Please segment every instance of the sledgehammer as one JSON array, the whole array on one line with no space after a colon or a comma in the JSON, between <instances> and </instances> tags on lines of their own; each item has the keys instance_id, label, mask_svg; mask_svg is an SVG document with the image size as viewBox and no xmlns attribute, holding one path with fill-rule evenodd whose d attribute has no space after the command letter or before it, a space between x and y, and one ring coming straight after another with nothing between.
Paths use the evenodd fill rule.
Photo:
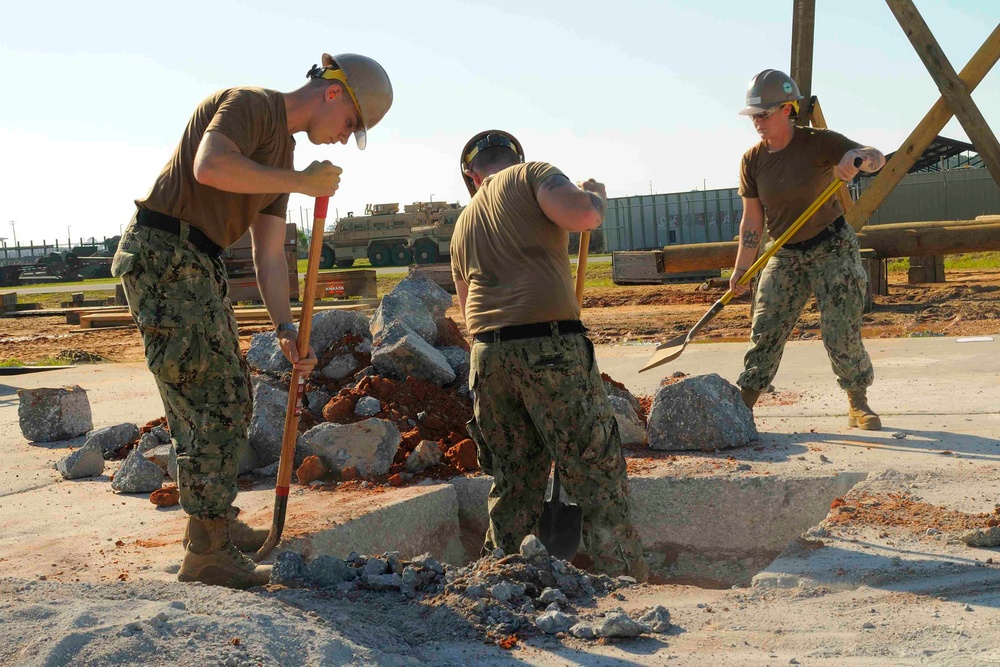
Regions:
<instances>
[{"instance_id":1,"label":"sledgehammer","mask_svg":"<svg viewBox=\"0 0 1000 667\"><path fill-rule=\"evenodd\" d=\"M280 540L284 526L302 402L304 397L306 378L293 368L291 378L277 477L274 512L270 532L264 544L253 557L256 562L263 560ZM300 359L308 356L310 335L318 272L323 244L323 235L330 197L317 197L315 201L314 217L299 325L297 347Z\"/></svg>"}]
</instances>

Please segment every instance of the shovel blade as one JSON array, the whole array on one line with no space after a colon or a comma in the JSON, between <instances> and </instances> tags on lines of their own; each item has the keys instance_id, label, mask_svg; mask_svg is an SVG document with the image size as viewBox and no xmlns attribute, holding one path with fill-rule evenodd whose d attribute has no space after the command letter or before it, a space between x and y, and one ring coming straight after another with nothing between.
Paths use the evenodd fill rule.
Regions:
<instances>
[{"instance_id":1,"label":"shovel blade","mask_svg":"<svg viewBox=\"0 0 1000 667\"><path fill-rule=\"evenodd\" d=\"M658 346L651 357L638 372L643 372L667 363L679 357L687 345L688 339L688 335L683 335L670 340Z\"/></svg>"},{"instance_id":2,"label":"shovel blade","mask_svg":"<svg viewBox=\"0 0 1000 667\"><path fill-rule=\"evenodd\" d=\"M580 546L582 534L582 510L578 505L565 503L555 500L551 500L544 503L539 529L539 538L550 555L561 560L571 560L576 554Z\"/></svg>"}]
</instances>

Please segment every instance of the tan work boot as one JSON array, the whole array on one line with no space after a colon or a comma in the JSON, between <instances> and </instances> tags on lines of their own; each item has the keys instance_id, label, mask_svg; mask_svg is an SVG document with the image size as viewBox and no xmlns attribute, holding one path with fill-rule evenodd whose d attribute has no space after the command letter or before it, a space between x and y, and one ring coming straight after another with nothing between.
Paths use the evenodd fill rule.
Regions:
<instances>
[{"instance_id":1,"label":"tan work boot","mask_svg":"<svg viewBox=\"0 0 1000 667\"><path fill-rule=\"evenodd\" d=\"M239 551L230 539L228 517L213 519L203 519L191 515L188 525L189 540L178 576L179 582L199 582L209 585L217 585L235 588L244 588L268 583L272 566L258 566L250 558Z\"/></svg>"},{"instance_id":2,"label":"tan work boot","mask_svg":"<svg viewBox=\"0 0 1000 667\"><path fill-rule=\"evenodd\" d=\"M741 386L740 390L741 396L746 406L752 410L761 393L760 391L749 389Z\"/></svg>"},{"instance_id":3,"label":"tan work boot","mask_svg":"<svg viewBox=\"0 0 1000 667\"><path fill-rule=\"evenodd\" d=\"M867 404L867 399L865 390L847 392L849 401L848 424L851 427L855 427L865 430L880 430L882 426L880 418Z\"/></svg>"},{"instance_id":4,"label":"tan work boot","mask_svg":"<svg viewBox=\"0 0 1000 667\"><path fill-rule=\"evenodd\" d=\"M245 553L256 553L263 545L269 534L269 529L257 529L253 528L238 518L241 509L235 507L230 507L228 515L229 521L230 539L239 550ZM188 527L186 528L182 541L182 547L186 549L189 541Z\"/></svg>"}]
</instances>

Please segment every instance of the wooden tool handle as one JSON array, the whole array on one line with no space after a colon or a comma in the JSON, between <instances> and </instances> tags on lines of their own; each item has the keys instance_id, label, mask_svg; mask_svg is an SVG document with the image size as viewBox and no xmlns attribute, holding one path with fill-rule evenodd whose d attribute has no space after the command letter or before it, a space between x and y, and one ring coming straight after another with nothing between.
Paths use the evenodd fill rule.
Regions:
<instances>
[{"instance_id":1,"label":"wooden tool handle","mask_svg":"<svg viewBox=\"0 0 1000 667\"><path fill-rule=\"evenodd\" d=\"M576 276L576 287L575 292L578 303L582 310L586 268L591 232L588 230L581 232L579 242L577 271Z\"/></svg>"}]
</instances>

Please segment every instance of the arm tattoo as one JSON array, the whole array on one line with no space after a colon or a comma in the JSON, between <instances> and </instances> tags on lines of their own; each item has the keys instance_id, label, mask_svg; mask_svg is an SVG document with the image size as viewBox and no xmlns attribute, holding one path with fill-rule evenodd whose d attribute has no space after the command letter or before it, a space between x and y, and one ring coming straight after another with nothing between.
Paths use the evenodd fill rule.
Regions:
<instances>
[{"instance_id":1,"label":"arm tattoo","mask_svg":"<svg viewBox=\"0 0 1000 667\"><path fill-rule=\"evenodd\" d=\"M562 187L573 186L572 182L564 174L555 174L543 180L541 187L547 190L554 190Z\"/></svg>"},{"instance_id":2,"label":"arm tattoo","mask_svg":"<svg viewBox=\"0 0 1000 667\"><path fill-rule=\"evenodd\" d=\"M884 165L885 159L882 153L876 149L868 147L855 149L855 155L863 160L859 169L869 173L876 172Z\"/></svg>"},{"instance_id":3,"label":"arm tattoo","mask_svg":"<svg viewBox=\"0 0 1000 667\"><path fill-rule=\"evenodd\" d=\"M744 248L751 249L758 247L760 239L759 233L749 229L744 231L742 239L742 244Z\"/></svg>"},{"instance_id":4,"label":"arm tattoo","mask_svg":"<svg viewBox=\"0 0 1000 667\"><path fill-rule=\"evenodd\" d=\"M607 202L601 197L597 194L592 192L588 192L591 200L591 203L595 210L603 217L605 214L607 206Z\"/></svg>"}]
</instances>

